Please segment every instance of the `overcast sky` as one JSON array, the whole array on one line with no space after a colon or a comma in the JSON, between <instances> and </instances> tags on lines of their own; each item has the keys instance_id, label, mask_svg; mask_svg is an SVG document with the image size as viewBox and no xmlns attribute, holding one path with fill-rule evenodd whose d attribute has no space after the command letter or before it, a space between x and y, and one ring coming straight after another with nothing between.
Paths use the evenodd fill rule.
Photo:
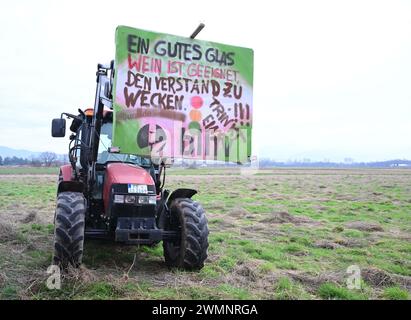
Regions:
<instances>
[{"instance_id":1,"label":"overcast sky","mask_svg":"<svg viewBox=\"0 0 411 320\"><path fill-rule=\"evenodd\" d=\"M1 1L0 8L0 107L1 112L0 145L37 151L50 150L61 153L67 152L68 139L52 139L50 135L50 120L64 112L74 112L80 107L92 106L94 100L96 63L109 61L114 58L114 33L117 25L126 25L149 30L189 36L200 21L207 25L197 39L206 40L253 48L255 52L253 146L255 155L281 160L309 158L313 160L342 160L347 157L367 161L397 158L411 158L411 1L405 1L221 1L119 1Z\"/></svg>"}]
</instances>

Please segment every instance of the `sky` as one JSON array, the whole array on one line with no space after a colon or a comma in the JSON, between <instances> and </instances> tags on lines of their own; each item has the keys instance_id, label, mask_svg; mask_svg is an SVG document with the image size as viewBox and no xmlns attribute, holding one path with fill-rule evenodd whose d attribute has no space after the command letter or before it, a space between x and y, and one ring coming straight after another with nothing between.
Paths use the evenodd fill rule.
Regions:
<instances>
[{"instance_id":1,"label":"sky","mask_svg":"<svg viewBox=\"0 0 411 320\"><path fill-rule=\"evenodd\" d=\"M114 58L114 33L117 25L126 25L138 28L184 36L189 36L201 21L207 26L196 38L254 49L253 130L253 154L278 160L303 159L341 161L348 157L358 161L367 161L411 158L411 1L382 1L211 1L196 3L192 1L73 1L2 1L0 5L0 109L1 113L0 146L39 151L67 152L68 139L51 138L50 131L51 119L59 117L62 112L75 112L79 108L92 106L94 101L96 67L98 62L108 62Z\"/></svg>"}]
</instances>

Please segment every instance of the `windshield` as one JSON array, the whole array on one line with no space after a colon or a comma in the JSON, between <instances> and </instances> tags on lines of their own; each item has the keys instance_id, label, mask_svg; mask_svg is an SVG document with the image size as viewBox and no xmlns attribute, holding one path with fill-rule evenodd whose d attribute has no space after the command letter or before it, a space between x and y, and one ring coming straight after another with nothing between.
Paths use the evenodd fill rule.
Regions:
<instances>
[{"instance_id":1,"label":"windshield","mask_svg":"<svg viewBox=\"0 0 411 320\"><path fill-rule=\"evenodd\" d=\"M97 163L104 164L108 162L123 162L132 163L141 166L150 166L151 162L149 158L142 157L137 155L116 153L109 153L107 149L111 147L112 133L112 123L111 122L107 123L104 123L101 128L99 146L98 152Z\"/></svg>"}]
</instances>

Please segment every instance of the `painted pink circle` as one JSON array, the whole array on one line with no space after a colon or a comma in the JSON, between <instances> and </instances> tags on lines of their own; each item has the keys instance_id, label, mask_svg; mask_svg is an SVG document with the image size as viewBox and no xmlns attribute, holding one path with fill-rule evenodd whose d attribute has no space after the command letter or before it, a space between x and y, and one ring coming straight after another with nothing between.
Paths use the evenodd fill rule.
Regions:
<instances>
[{"instance_id":1,"label":"painted pink circle","mask_svg":"<svg viewBox=\"0 0 411 320\"><path fill-rule=\"evenodd\" d=\"M203 99L199 96L193 96L191 99L191 103L192 107L196 108L197 109L201 108L203 104Z\"/></svg>"}]
</instances>

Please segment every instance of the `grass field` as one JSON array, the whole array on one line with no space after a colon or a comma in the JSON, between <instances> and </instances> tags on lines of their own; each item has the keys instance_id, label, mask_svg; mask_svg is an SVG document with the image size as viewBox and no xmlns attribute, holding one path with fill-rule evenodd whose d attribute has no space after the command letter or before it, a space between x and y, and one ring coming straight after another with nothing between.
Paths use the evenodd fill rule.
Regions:
<instances>
[{"instance_id":1,"label":"grass field","mask_svg":"<svg viewBox=\"0 0 411 320\"><path fill-rule=\"evenodd\" d=\"M59 170L59 168L55 167L21 167L4 166L0 167L0 175L19 175L30 174L34 175L45 174L58 174Z\"/></svg>"},{"instance_id":2,"label":"grass field","mask_svg":"<svg viewBox=\"0 0 411 320\"><path fill-rule=\"evenodd\" d=\"M17 171L0 171L0 299L269 299L409 299L411 288L411 170L391 169L372 170L302 169L283 169L263 170L254 175L243 175L237 170L171 170L167 182L169 189L186 186L199 189L195 199L201 202L207 211L210 233L209 257L204 268L199 272L169 271L164 264L161 244L156 247L123 246L106 242L86 241L84 264L79 270L72 270L63 278L62 290L47 290L45 283L48 276L46 271L51 262L53 235L53 220L57 175L50 172ZM349 290L346 285L347 267L357 265L361 271L361 288Z\"/></svg>"}]
</instances>

